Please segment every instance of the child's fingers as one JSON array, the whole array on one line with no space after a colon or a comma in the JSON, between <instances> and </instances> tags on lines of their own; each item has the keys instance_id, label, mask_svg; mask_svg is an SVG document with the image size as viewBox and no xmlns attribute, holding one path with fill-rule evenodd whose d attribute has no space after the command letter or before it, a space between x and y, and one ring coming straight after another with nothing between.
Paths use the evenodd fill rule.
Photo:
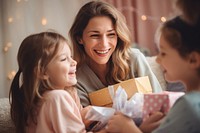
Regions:
<instances>
[{"instance_id":1,"label":"child's fingers","mask_svg":"<svg viewBox=\"0 0 200 133\"><path fill-rule=\"evenodd\" d=\"M155 112L150 115L148 120L153 121L151 122L155 122L159 120L160 120L165 116L164 113L160 112Z\"/></svg>"}]
</instances>

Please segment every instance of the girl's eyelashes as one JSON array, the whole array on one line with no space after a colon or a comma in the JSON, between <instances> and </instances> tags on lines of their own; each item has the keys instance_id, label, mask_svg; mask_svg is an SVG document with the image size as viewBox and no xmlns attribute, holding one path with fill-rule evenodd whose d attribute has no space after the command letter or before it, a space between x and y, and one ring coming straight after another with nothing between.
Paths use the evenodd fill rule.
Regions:
<instances>
[{"instance_id":1,"label":"girl's eyelashes","mask_svg":"<svg viewBox=\"0 0 200 133\"><path fill-rule=\"evenodd\" d=\"M159 52L160 56L162 56L162 57L166 55L166 53L164 52Z\"/></svg>"},{"instance_id":2,"label":"girl's eyelashes","mask_svg":"<svg viewBox=\"0 0 200 133\"><path fill-rule=\"evenodd\" d=\"M60 60L63 61L67 61L65 60L69 61L73 59L73 56L67 56L64 58Z\"/></svg>"},{"instance_id":3,"label":"girl's eyelashes","mask_svg":"<svg viewBox=\"0 0 200 133\"><path fill-rule=\"evenodd\" d=\"M66 58L62 58L61 61L64 61L68 58L64 57Z\"/></svg>"}]
</instances>

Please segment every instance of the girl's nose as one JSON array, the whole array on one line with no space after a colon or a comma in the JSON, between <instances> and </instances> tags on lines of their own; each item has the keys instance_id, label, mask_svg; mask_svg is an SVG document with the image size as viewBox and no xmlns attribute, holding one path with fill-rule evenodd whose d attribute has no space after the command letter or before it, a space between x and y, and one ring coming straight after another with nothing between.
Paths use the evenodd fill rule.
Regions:
<instances>
[{"instance_id":1,"label":"girl's nose","mask_svg":"<svg viewBox=\"0 0 200 133\"><path fill-rule=\"evenodd\" d=\"M76 66L77 64L77 63L73 58L71 61L71 66Z\"/></svg>"}]
</instances>

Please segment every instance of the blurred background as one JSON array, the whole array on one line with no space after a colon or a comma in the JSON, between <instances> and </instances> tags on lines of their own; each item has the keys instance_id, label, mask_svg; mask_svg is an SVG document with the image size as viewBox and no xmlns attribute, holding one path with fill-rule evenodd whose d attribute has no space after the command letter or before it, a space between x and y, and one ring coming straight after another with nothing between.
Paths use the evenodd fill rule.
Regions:
<instances>
[{"instance_id":1,"label":"blurred background","mask_svg":"<svg viewBox=\"0 0 200 133\"><path fill-rule=\"evenodd\" d=\"M10 85L13 78L15 74L18 69L17 60L17 54L20 44L24 38L31 34L53 29L55 30L67 38L68 38L68 32L76 14L82 5L91 0L0 0L0 63L0 98L8 97ZM125 16L127 20L127 24L131 31L133 40L133 46L141 49L142 53L143 51L146 56L153 56L157 54L157 48L154 39L155 32L158 26L163 22L174 15L173 4L173 0L103 0L112 4L122 12Z\"/></svg>"}]
</instances>

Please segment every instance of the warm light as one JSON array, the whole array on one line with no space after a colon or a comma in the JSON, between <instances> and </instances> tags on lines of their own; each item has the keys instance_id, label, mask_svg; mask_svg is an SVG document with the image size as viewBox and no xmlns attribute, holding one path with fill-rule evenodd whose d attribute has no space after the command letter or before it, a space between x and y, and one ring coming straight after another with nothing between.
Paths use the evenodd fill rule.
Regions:
<instances>
[{"instance_id":1,"label":"warm light","mask_svg":"<svg viewBox=\"0 0 200 133\"><path fill-rule=\"evenodd\" d=\"M17 2L20 2L22 0L17 0Z\"/></svg>"},{"instance_id":2,"label":"warm light","mask_svg":"<svg viewBox=\"0 0 200 133\"><path fill-rule=\"evenodd\" d=\"M17 71L13 70L10 72L9 73L7 76L9 80L12 80L16 74L16 72Z\"/></svg>"},{"instance_id":3,"label":"warm light","mask_svg":"<svg viewBox=\"0 0 200 133\"><path fill-rule=\"evenodd\" d=\"M9 42L5 45L8 47L12 47L12 43L10 42Z\"/></svg>"},{"instance_id":4,"label":"warm light","mask_svg":"<svg viewBox=\"0 0 200 133\"><path fill-rule=\"evenodd\" d=\"M12 47L12 43L10 42L9 42L4 46L3 50L4 52L8 52L9 48Z\"/></svg>"},{"instance_id":5,"label":"warm light","mask_svg":"<svg viewBox=\"0 0 200 133\"><path fill-rule=\"evenodd\" d=\"M12 23L13 22L13 18L11 17L9 17L8 20L9 23Z\"/></svg>"},{"instance_id":6,"label":"warm light","mask_svg":"<svg viewBox=\"0 0 200 133\"><path fill-rule=\"evenodd\" d=\"M142 15L141 18L143 21L147 20L147 17L144 15Z\"/></svg>"},{"instance_id":7,"label":"warm light","mask_svg":"<svg viewBox=\"0 0 200 133\"><path fill-rule=\"evenodd\" d=\"M42 21L42 25L46 25L47 23L47 22L46 18L43 18Z\"/></svg>"},{"instance_id":8,"label":"warm light","mask_svg":"<svg viewBox=\"0 0 200 133\"><path fill-rule=\"evenodd\" d=\"M3 48L4 53L5 52L7 52L9 48L6 46Z\"/></svg>"},{"instance_id":9,"label":"warm light","mask_svg":"<svg viewBox=\"0 0 200 133\"><path fill-rule=\"evenodd\" d=\"M161 21L164 22L166 21L166 18L165 17L161 17Z\"/></svg>"}]
</instances>

